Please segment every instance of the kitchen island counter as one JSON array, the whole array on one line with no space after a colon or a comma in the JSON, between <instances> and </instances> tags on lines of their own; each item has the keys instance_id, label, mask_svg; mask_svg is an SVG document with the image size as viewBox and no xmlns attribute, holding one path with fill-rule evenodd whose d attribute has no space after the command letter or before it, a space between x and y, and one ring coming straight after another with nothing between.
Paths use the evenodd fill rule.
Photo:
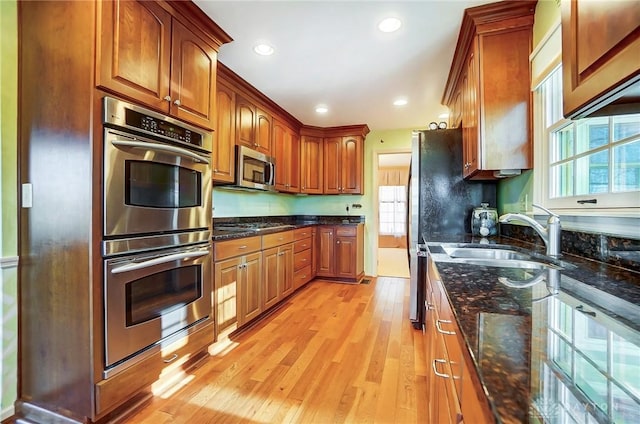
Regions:
<instances>
[{"instance_id":1,"label":"kitchen island counter","mask_svg":"<svg viewBox=\"0 0 640 424\"><path fill-rule=\"evenodd\" d=\"M640 378L640 273L571 255L561 257L563 269L532 269L510 268L438 261L443 255L442 244L495 244L511 246L523 252L545 253L542 247L506 237L482 239L464 236L430 236L425 238L456 320L482 385L498 422L557 422L570 415L580 422L586 422L589 414L598 421L640 422Z\"/></svg>"}]
</instances>

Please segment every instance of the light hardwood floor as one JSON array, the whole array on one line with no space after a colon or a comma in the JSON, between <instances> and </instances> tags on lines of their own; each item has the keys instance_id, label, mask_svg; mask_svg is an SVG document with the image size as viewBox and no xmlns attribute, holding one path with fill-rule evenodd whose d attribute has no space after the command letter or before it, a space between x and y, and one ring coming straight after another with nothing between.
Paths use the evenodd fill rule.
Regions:
<instances>
[{"instance_id":1,"label":"light hardwood floor","mask_svg":"<svg viewBox=\"0 0 640 424\"><path fill-rule=\"evenodd\" d=\"M382 276L404 278L410 278L410 274L408 256L406 248L378 248L378 268L377 270L378 276Z\"/></svg>"},{"instance_id":2,"label":"light hardwood floor","mask_svg":"<svg viewBox=\"0 0 640 424\"><path fill-rule=\"evenodd\" d=\"M427 423L428 386L422 332L413 329L408 319L409 280L379 277L368 284L353 285L316 281L309 284L290 299L285 306L254 328L235 338L223 352L209 357L203 365L186 375L182 387L164 396L156 396L141 410L125 422L151 424L174 423L349 423L359 422L394 423Z\"/></svg>"}]
</instances>

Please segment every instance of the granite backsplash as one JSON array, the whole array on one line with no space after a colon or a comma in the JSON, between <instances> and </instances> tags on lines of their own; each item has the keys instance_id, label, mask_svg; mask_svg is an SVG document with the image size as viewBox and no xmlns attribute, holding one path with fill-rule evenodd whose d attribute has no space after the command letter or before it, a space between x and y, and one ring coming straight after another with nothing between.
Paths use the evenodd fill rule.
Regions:
<instances>
[{"instance_id":1,"label":"granite backsplash","mask_svg":"<svg viewBox=\"0 0 640 424\"><path fill-rule=\"evenodd\" d=\"M640 272L640 240L603 234L574 231L563 229L561 237L561 251L566 253L616 266L622 267L633 271ZM515 238L538 245L545 246L539 235L529 226L506 224L500 224L500 231L503 236Z\"/></svg>"}]
</instances>

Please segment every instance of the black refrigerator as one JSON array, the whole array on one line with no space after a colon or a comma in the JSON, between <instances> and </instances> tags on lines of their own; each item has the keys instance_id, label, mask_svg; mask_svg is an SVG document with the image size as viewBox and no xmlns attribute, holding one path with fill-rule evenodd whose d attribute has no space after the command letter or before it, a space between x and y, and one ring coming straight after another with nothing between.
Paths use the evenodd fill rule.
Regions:
<instances>
[{"instance_id":1,"label":"black refrigerator","mask_svg":"<svg viewBox=\"0 0 640 424\"><path fill-rule=\"evenodd\" d=\"M410 319L415 328L422 328L424 321L424 301L426 270L426 248L424 244L431 236L454 235L466 234L471 232L470 220L473 209L486 201L492 206L496 206L496 183L492 181L477 182L463 180L462 137L460 129L448 129L444 130L413 131L411 168L408 195L409 199L408 220L410 275Z\"/></svg>"}]
</instances>

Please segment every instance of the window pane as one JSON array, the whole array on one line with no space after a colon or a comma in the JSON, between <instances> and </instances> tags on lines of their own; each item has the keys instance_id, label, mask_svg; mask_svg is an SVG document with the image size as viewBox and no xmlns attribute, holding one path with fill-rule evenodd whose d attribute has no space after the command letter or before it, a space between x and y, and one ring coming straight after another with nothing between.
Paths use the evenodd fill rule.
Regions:
<instances>
[{"instance_id":1,"label":"window pane","mask_svg":"<svg viewBox=\"0 0 640 424\"><path fill-rule=\"evenodd\" d=\"M572 373L571 368L571 361L572 351L569 345L565 341L555 334L551 333L554 348L552 360L567 376L571 376Z\"/></svg>"},{"instance_id":2,"label":"window pane","mask_svg":"<svg viewBox=\"0 0 640 424\"><path fill-rule=\"evenodd\" d=\"M614 169L613 176L613 191L617 192L635 190L640 190L640 140L616 146L613 150Z\"/></svg>"},{"instance_id":3,"label":"window pane","mask_svg":"<svg viewBox=\"0 0 640 424\"><path fill-rule=\"evenodd\" d=\"M581 352L597 365L598 368L604 372L607 370L607 338L608 332L606 328L585 314L576 314L574 319L575 333L575 337L574 344Z\"/></svg>"},{"instance_id":4,"label":"window pane","mask_svg":"<svg viewBox=\"0 0 640 424\"><path fill-rule=\"evenodd\" d=\"M551 161L553 163L566 159L574 155L574 125L569 125L559 130L553 134L552 148L551 150L552 154Z\"/></svg>"},{"instance_id":5,"label":"window pane","mask_svg":"<svg viewBox=\"0 0 640 424\"><path fill-rule=\"evenodd\" d=\"M577 154L584 152L606 145L609 140L609 120L606 116L602 118L591 118L582 120L577 122Z\"/></svg>"},{"instance_id":6,"label":"window pane","mask_svg":"<svg viewBox=\"0 0 640 424\"><path fill-rule=\"evenodd\" d=\"M604 375L602 374L585 359L580 354L576 354L575 358L576 362L576 369L575 382L577 387L585 393L596 406L607 414L608 410L607 396L608 390L607 381Z\"/></svg>"},{"instance_id":7,"label":"window pane","mask_svg":"<svg viewBox=\"0 0 640 424\"><path fill-rule=\"evenodd\" d=\"M619 423L625 423L634 424L640 422L640 405L618 387L614 385L612 391L613 400L612 405L612 422Z\"/></svg>"},{"instance_id":8,"label":"window pane","mask_svg":"<svg viewBox=\"0 0 640 424\"><path fill-rule=\"evenodd\" d=\"M614 333L613 332L612 351L612 375L614 379L623 385L637 397L640 398L640 371L640 347L632 342L628 341Z\"/></svg>"},{"instance_id":9,"label":"window pane","mask_svg":"<svg viewBox=\"0 0 640 424\"><path fill-rule=\"evenodd\" d=\"M640 113L635 115L625 115L617 116L613 117L614 136L613 141L616 141L631 137L640 134Z\"/></svg>"},{"instance_id":10,"label":"window pane","mask_svg":"<svg viewBox=\"0 0 640 424\"><path fill-rule=\"evenodd\" d=\"M394 199L394 191L392 186L380 186L379 189L379 199L381 202L384 201L393 201Z\"/></svg>"},{"instance_id":11,"label":"window pane","mask_svg":"<svg viewBox=\"0 0 640 424\"><path fill-rule=\"evenodd\" d=\"M563 164L557 165L551 167L550 190L550 198L559 197L572 196L574 191L573 186L574 177L573 162L568 162Z\"/></svg>"},{"instance_id":12,"label":"window pane","mask_svg":"<svg viewBox=\"0 0 640 424\"><path fill-rule=\"evenodd\" d=\"M541 87L543 92L545 107L545 127L548 128L563 119L562 112L562 73L560 67L558 70L554 71Z\"/></svg>"},{"instance_id":13,"label":"window pane","mask_svg":"<svg viewBox=\"0 0 640 424\"><path fill-rule=\"evenodd\" d=\"M576 162L576 195L600 193L606 193L609 189L609 169L608 165L609 157L609 152L606 150L580 158Z\"/></svg>"}]
</instances>

